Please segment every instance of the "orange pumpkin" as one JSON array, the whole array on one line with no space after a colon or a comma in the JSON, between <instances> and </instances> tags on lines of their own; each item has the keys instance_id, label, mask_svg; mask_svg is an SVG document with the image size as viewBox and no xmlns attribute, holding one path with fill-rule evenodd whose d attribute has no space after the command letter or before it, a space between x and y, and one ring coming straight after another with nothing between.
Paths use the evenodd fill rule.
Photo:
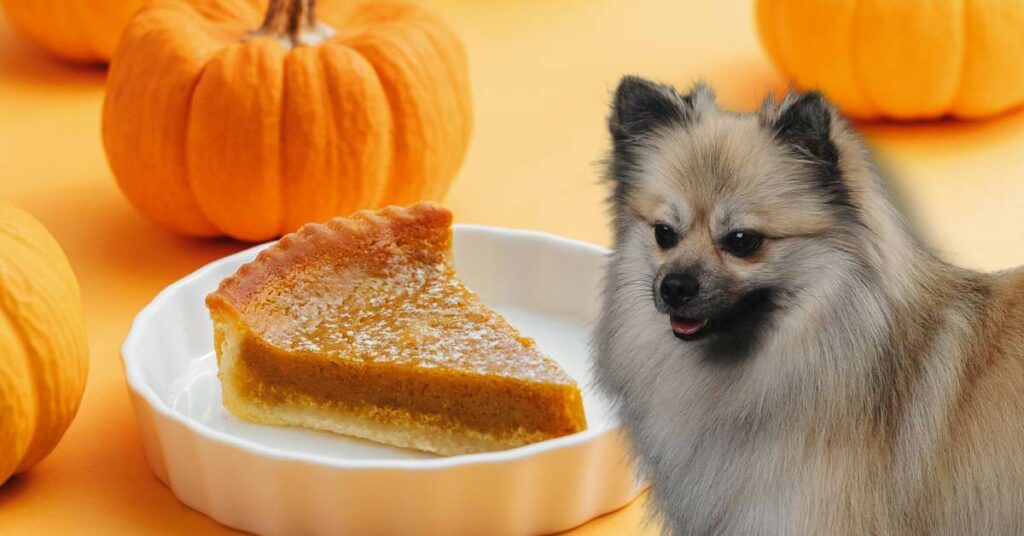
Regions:
<instances>
[{"instance_id":1,"label":"orange pumpkin","mask_svg":"<svg viewBox=\"0 0 1024 536\"><path fill-rule=\"evenodd\" d=\"M950 115L967 119L993 115L1024 103L1024 0L831 0L757 0L757 23L763 45L778 68L802 86L821 89L848 114L859 117L888 117L898 119L920 119Z\"/></svg>"},{"instance_id":2,"label":"orange pumpkin","mask_svg":"<svg viewBox=\"0 0 1024 536\"><path fill-rule=\"evenodd\" d=\"M13 474L30 468L46 456L56 445L76 414L82 396L87 374L88 354L79 288L66 258L55 240L37 220L15 207L0 202L0 486Z\"/></svg>"},{"instance_id":3,"label":"orange pumpkin","mask_svg":"<svg viewBox=\"0 0 1024 536\"><path fill-rule=\"evenodd\" d=\"M265 240L294 230L304 224L357 210L443 197L463 160L472 125L465 51L450 27L422 6L403 0L339 0L315 4L313 0L186 0L167 0L150 3L129 24L111 64L103 120L103 137L109 163L125 195L145 216L179 233L202 236L225 235L248 241Z\"/></svg>"},{"instance_id":4,"label":"orange pumpkin","mask_svg":"<svg viewBox=\"0 0 1024 536\"><path fill-rule=\"evenodd\" d=\"M47 51L62 58L84 63L107 62L114 50L122 31L133 14L143 4L144 0L2 0L10 25Z\"/></svg>"}]
</instances>

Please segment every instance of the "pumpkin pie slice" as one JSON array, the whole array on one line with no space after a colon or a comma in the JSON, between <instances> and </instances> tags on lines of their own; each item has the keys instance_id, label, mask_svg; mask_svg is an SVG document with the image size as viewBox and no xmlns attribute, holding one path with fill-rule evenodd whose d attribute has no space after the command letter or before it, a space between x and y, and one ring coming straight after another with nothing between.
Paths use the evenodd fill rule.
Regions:
<instances>
[{"instance_id":1,"label":"pumpkin pie slice","mask_svg":"<svg viewBox=\"0 0 1024 536\"><path fill-rule=\"evenodd\" d=\"M225 406L237 417L259 423L308 427L444 455L500 450L574 433L586 427L580 392L574 381L551 359L539 352L534 342L485 305L455 274L451 246L451 213L433 203L421 203L405 208L391 207L375 212L364 211L322 224L310 224L285 237L222 282L206 301L213 319L215 346Z\"/></svg>"}]
</instances>

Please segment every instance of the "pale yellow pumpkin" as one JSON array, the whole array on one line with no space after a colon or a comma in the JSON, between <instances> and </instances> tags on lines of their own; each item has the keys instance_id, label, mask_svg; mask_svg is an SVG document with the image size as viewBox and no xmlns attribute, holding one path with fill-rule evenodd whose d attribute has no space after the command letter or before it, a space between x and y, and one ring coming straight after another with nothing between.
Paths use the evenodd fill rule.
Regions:
<instances>
[{"instance_id":1,"label":"pale yellow pumpkin","mask_svg":"<svg viewBox=\"0 0 1024 536\"><path fill-rule=\"evenodd\" d=\"M48 52L63 59L85 63L104 63L110 59L123 29L137 9L143 4L145 0L1 0L10 24L20 33Z\"/></svg>"},{"instance_id":2,"label":"pale yellow pumpkin","mask_svg":"<svg viewBox=\"0 0 1024 536\"><path fill-rule=\"evenodd\" d=\"M61 438L77 412L87 377L88 353L79 287L65 255L53 237L35 218L11 205L0 203L0 485L13 474L29 469L50 453Z\"/></svg>"},{"instance_id":3,"label":"pale yellow pumpkin","mask_svg":"<svg viewBox=\"0 0 1024 536\"><path fill-rule=\"evenodd\" d=\"M830 0L756 0L757 24L764 48L780 70L802 87L822 90L849 115L868 118L922 119L946 116L977 118L999 113L1024 104L1024 0Z\"/></svg>"}]
</instances>

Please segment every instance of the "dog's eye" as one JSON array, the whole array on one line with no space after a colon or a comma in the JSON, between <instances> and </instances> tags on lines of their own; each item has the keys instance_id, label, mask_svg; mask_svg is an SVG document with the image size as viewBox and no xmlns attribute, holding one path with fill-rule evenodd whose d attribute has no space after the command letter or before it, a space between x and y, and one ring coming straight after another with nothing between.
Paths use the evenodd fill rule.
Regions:
<instances>
[{"instance_id":1,"label":"dog's eye","mask_svg":"<svg viewBox=\"0 0 1024 536\"><path fill-rule=\"evenodd\" d=\"M663 249L668 249L674 247L678 242L678 235L672 227L668 225L660 223L655 223L654 228L656 241L659 247Z\"/></svg>"},{"instance_id":2,"label":"dog's eye","mask_svg":"<svg viewBox=\"0 0 1024 536\"><path fill-rule=\"evenodd\" d=\"M755 232L748 230L738 230L730 232L726 235L722 242L723 249L735 256L740 257L745 257L755 252L761 247L763 240L762 236Z\"/></svg>"}]
</instances>

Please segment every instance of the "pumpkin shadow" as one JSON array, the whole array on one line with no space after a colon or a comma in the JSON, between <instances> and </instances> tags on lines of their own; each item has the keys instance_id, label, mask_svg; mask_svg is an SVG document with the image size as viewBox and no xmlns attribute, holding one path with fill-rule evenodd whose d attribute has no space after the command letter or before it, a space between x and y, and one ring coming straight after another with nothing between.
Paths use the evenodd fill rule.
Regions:
<instances>
[{"instance_id":1,"label":"pumpkin shadow","mask_svg":"<svg viewBox=\"0 0 1024 536\"><path fill-rule=\"evenodd\" d=\"M108 211L103 219L97 223L87 242L93 250L95 263L111 267L137 279L136 286L156 286L155 291L159 291L165 286L212 261L255 245L226 238L201 238L181 236L159 227L141 216L123 197L118 200L119 210Z\"/></svg>"},{"instance_id":2,"label":"pumpkin shadow","mask_svg":"<svg viewBox=\"0 0 1024 536\"><path fill-rule=\"evenodd\" d=\"M21 36L17 35L0 12L0 80L37 88L64 88L76 90L86 87L102 87L105 82L106 68L102 65L78 65L61 61L38 48Z\"/></svg>"},{"instance_id":3,"label":"pumpkin shadow","mask_svg":"<svg viewBox=\"0 0 1024 536\"><path fill-rule=\"evenodd\" d=\"M878 120L866 120L854 121L854 126L873 143L896 146L902 149L916 152L941 154L983 148L997 142L1018 138L1024 135L1024 108L1018 108L987 119L965 120L946 118L929 121L914 121L902 122Z\"/></svg>"},{"instance_id":4,"label":"pumpkin shadow","mask_svg":"<svg viewBox=\"0 0 1024 536\"><path fill-rule=\"evenodd\" d=\"M17 501L19 496L26 492L28 488L28 481L32 478L28 473L22 473L11 476L3 485L0 485L0 512L6 505Z\"/></svg>"},{"instance_id":5,"label":"pumpkin shadow","mask_svg":"<svg viewBox=\"0 0 1024 536\"><path fill-rule=\"evenodd\" d=\"M165 286L210 262L254 245L223 238L192 238L173 234L144 219L123 196L110 176L102 176L82 182L54 187L14 201L37 217L50 231L61 245L80 281L86 313L92 308L100 315L113 294L120 300L127 299L140 308Z\"/></svg>"}]
</instances>

